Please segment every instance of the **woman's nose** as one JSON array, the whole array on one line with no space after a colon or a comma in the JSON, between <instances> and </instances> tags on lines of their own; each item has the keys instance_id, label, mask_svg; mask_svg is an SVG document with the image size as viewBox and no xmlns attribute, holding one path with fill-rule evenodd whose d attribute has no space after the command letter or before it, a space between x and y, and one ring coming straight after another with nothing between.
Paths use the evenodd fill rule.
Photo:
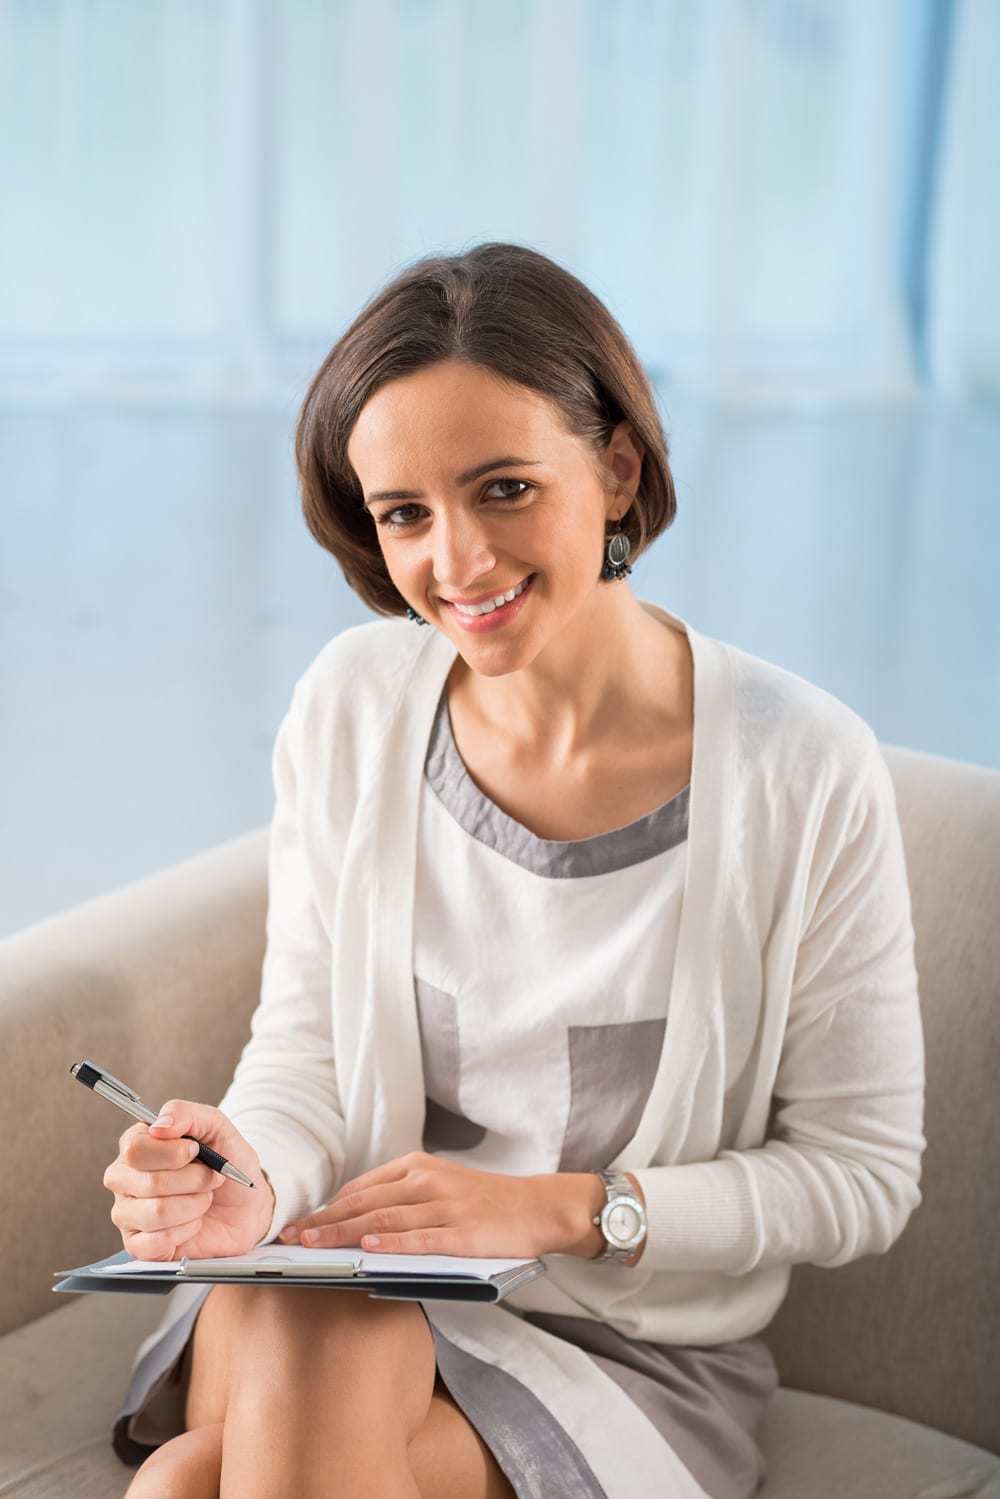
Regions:
<instances>
[{"instance_id":1,"label":"woman's nose","mask_svg":"<svg viewBox=\"0 0 1000 1499\"><path fill-rule=\"evenodd\" d=\"M478 579L487 577L496 571L496 557L482 526L475 522L464 522L460 520L438 526L432 545L432 558L434 575L444 592L468 592Z\"/></svg>"}]
</instances>

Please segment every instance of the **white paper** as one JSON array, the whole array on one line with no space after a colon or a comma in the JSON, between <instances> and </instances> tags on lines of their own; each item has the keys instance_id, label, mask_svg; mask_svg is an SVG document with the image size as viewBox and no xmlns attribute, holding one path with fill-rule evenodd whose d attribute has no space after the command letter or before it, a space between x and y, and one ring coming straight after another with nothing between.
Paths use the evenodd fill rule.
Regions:
<instances>
[{"instance_id":1,"label":"white paper","mask_svg":"<svg viewBox=\"0 0 1000 1499\"><path fill-rule=\"evenodd\" d=\"M382 1254L362 1251L360 1246L344 1246L311 1248L275 1242L257 1247L245 1254L223 1257L227 1265L250 1265L262 1262L301 1264L307 1272L310 1264L317 1265L331 1261L352 1259L358 1261L362 1270L372 1272L440 1275L459 1274L486 1280L497 1273L536 1262L531 1258L500 1259L408 1254ZM55 1272L62 1275L88 1273L96 1275L136 1274L148 1271L176 1273L180 1261L150 1261L131 1258L116 1264L79 1267L75 1270Z\"/></svg>"}]
</instances>

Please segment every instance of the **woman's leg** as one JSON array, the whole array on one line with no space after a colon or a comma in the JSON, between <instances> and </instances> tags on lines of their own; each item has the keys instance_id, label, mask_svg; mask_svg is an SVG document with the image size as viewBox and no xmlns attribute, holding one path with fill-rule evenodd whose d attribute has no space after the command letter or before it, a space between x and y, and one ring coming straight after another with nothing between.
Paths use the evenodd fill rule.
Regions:
<instances>
[{"instance_id":1,"label":"woman's leg","mask_svg":"<svg viewBox=\"0 0 1000 1499\"><path fill-rule=\"evenodd\" d=\"M362 1291L329 1292L301 1287L230 1288L244 1294L230 1346L229 1383L224 1424L220 1499L273 1499L286 1494L304 1499L328 1499L332 1491L342 1499L421 1499L407 1459L408 1445L427 1417L435 1378L434 1343L421 1309L414 1303L372 1300Z\"/></svg>"},{"instance_id":2,"label":"woman's leg","mask_svg":"<svg viewBox=\"0 0 1000 1499\"><path fill-rule=\"evenodd\" d=\"M408 1447L408 1461L422 1499L515 1499L515 1493L481 1437L454 1402L442 1383L438 1380L427 1419ZM217 1423L187 1431L164 1444L143 1463L124 1499L219 1499L221 1479L223 1424Z\"/></svg>"},{"instance_id":3,"label":"woman's leg","mask_svg":"<svg viewBox=\"0 0 1000 1499\"><path fill-rule=\"evenodd\" d=\"M290 1337L297 1355L307 1346L313 1425L320 1413L340 1411L339 1438L358 1465L371 1461L382 1480L384 1449L366 1434L370 1426L378 1433L379 1414L392 1387L384 1372L393 1367L404 1375L405 1397L417 1396L404 1429L411 1433L406 1452L407 1465L422 1499L514 1499L514 1492L479 1434L455 1404L436 1375L433 1342L423 1314L414 1303L374 1301L359 1292L306 1292L298 1304L292 1302L298 1288L216 1287L204 1301L189 1348L192 1358L186 1408L186 1426L193 1428L227 1421L234 1359L242 1368L245 1379L269 1389L276 1375L270 1356ZM264 1305L249 1298L273 1297L268 1317L255 1320L242 1315ZM327 1442L338 1438L338 1423L325 1423ZM338 1450L336 1464L346 1499L342 1456ZM338 1324L354 1340L330 1335L331 1327ZM374 1399L364 1394L373 1374L377 1385ZM378 1317L394 1307L403 1316ZM359 1493L368 1480L358 1474ZM424 1402L427 1387L433 1398Z\"/></svg>"},{"instance_id":4,"label":"woman's leg","mask_svg":"<svg viewBox=\"0 0 1000 1499\"><path fill-rule=\"evenodd\" d=\"M422 1499L497 1499L516 1499L515 1490L507 1480L488 1446L439 1380L435 1389L427 1419L409 1446L408 1457Z\"/></svg>"},{"instance_id":5,"label":"woman's leg","mask_svg":"<svg viewBox=\"0 0 1000 1499\"><path fill-rule=\"evenodd\" d=\"M221 1422L184 1432L160 1446L142 1464L126 1492L125 1499L219 1499L223 1428Z\"/></svg>"}]
</instances>

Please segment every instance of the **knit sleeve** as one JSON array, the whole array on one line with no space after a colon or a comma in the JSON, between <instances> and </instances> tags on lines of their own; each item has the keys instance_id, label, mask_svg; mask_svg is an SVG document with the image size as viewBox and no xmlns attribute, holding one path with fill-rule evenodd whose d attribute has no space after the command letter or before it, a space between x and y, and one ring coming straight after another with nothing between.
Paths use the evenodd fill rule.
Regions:
<instances>
[{"instance_id":1,"label":"knit sleeve","mask_svg":"<svg viewBox=\"0 0 1000 1499\"><path fill-rule=\"evenodd\" d=\"M874 734L843 840L799 942L767 1137L760 1148L721 1151L713 1161L634 1170L646 1199L649 1224L642 1267L721 1271L731 1275L801 1261L832 1268L889 1249L922 1199L919 1187L923 1149L924 1055L908 883L894 791L888 768Z\"/></svg>"},{"instance_id":2,"label":"knit sleeve","mask_svg":"<svg viewBox=\"0 0 1000 1499\"><path fill-rule=\"evenodd\" d=\"M300 830L297 791L300 759L297 699L295 694L278 731L272 757L274 804L269 836L266 941L259 1002L251 1020L251 1031L226 1092L218 1106L256 1151L274 1190L275 1202L271 1221L260 1243L269 1243L285 1224L328 1201L344 1159L344 1125L333 1051L330 990L331 948L311 887Z\"/></svg>"}]
</instances>

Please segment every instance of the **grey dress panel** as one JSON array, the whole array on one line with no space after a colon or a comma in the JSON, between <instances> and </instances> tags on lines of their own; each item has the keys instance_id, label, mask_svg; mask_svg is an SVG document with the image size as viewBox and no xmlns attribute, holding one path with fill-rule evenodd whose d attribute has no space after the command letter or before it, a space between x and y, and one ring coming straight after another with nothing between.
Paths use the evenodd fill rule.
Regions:
<instances>
[{"instance_id":1,"label":"grey dress panel","mask_svg":"<svg viewBox=\"0 0 1000 1499\"><path fill-rule=\"evenodd\" d=\"M454 738L446 692L442 693L435 716L425 764L425 777L440 802L466 833L522 867L550 879L565 879L606 874L652 858L686 840L690 798L690 784L659 807L623 827L579 840L551 840L539 838L499 807L480 790L466 768Z\"/></svg>"},{"instance_id":2,"label":"grey dress panel","mask_svg":"<svg viewBox=\"0 0 1000 1499\"><path fill-rule=\"evenodd\" d=\"M767 1467L757 1437L765 1411L779 1383L777 1368L768 1346L758 1335L708 1347L666 1345L627 1337L599 1320L527 1311L523 1318L587 1351L593 1360L630 1395L712 1499L748 1499L767 1478Z\"/></svg>"},{"instance_id":3,"label":"grey dress panel","mask_svg":"<svg viewBox=\"0 0 1000 1499\"><path fill-rule=\"evenodd\" d=\"M616 1159L635 1134L657 1069L664 1042L666 1017L626 1022L568 1026L568 1038L571 1078L571 1099L569 1116L558 1171L581 1172L592 1169L595 1161L607 1164Z\"/></svg>"}]
</instances>

